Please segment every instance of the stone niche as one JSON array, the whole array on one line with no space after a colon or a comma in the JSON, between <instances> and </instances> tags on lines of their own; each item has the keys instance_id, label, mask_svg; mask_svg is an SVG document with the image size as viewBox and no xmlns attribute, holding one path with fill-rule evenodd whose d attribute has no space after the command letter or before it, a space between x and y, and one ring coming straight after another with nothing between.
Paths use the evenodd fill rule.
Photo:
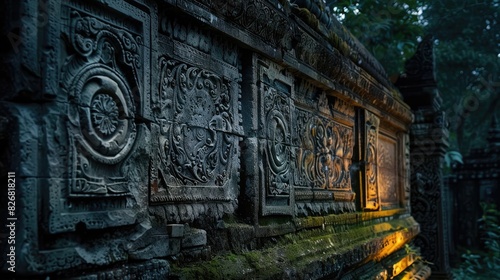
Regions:
<instances>
[{"instance_id":1,"label":"stone niche","mask_svg":"<svg viewBox=\"0 0 500 280\"><path fill-rule=\"evenodd\" d=\"M340 275L346 279L405 276L425 278L429 272L424 263L418 261L418 249L404 250L420 230L410 211L408 131L413 115L376 60L324 9L322 1L135 0L131 1L32 0L6 4L2 32L10 39L10 47L2 49L2 86L0 124L2 149L1 173L15 172L15 211L3 214L2 220L16 219L15 264L16 276L86 279L146 278L150 279L181 278L232 279L265 278L315 279ZM11 248L2 240L3 257ZM9 263L3 262L2 271L9 275ZM2 205L7 205L7 196L2 196Z\"/></svg>"}]
</instances>

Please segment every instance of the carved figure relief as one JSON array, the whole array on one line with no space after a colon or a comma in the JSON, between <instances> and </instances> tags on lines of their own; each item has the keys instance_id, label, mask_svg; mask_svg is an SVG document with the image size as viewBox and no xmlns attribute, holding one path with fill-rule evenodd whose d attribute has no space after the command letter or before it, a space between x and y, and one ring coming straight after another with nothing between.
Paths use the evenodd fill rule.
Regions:
<instances>
[{"instance_id":1,"label":"carved figure relief","mask_svg":"<svg viewBox=\"0 0 500 280\"><path fill-rule=\"evenodd\" d=\"M69 36L69 40L75 53L68 57L63 68L62 80L69 95L70 103L68 115L69 124L68 128L72 146L76 149L71 156L75 163L72 167L72 183L70 189L70 195L117 195L129 193L126 175L121 169L121 165L129 153L135 141L137 134L134 118L136 105L133 100L130 81L126 78L128 70L128 76L135 77L131 84L138 86L137 72L141 67L139 46L141 38L89 16L81 16L79 12L73 11L71 15L71 28Z\"/></svg>"}]
</instances>

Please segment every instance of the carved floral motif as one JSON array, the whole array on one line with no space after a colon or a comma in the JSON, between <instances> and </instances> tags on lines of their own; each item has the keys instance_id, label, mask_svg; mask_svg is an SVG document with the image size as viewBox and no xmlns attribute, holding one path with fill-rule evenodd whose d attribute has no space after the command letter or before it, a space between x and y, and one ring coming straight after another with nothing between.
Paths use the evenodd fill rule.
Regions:
<instances>
[{"instance_id":1,"label":"carved floral motif","mask_svg":"<svg viewBox=\"0 0 500 280\"><path fill-rule=\"evenodd\" d=\"M232 111L232 98L230 90L231 86L228 80L210 71L186 64L176 60L163 57L160 61L160 83L158 111L158 119L161 124L159 158L162 166L159 170L164 184L162 188L187 185L224 186L231 176L231 158L234 154L235 137L233 133L234 118Z\"/></svg>"},{"instance_id":2,"label":"carved floral motif","mask_svg":"<svg viewBox=\"0 0 500 280\"><path fill-rule=\"evenodd\" d=\"M91 114L94 126L104 135L109 135L113 133L117 128L118 120L119 115L118 108L115 101L109 95L103 94L97 94L93 99L91 105L92 107Z\"/></svg>"},{"instance_id":3,"label":"carved floral motif","mask_svg":"<svg viewBox=\"0 0 500 280\"><path fill-rule=\"evenodd\" d=\"M217 13L230 19L245 29L248 30L262 38L267 42L275 46L283 46L289 48L292 34L291 24L285 16L286 15L269 6L266 2L261 0L253 1L239 0L233 1L211 0L195 0L207 6Z\"/></svg>"},{"instance_id":4,"label":"carved floral motif","mask_svg":"<svg viewBox=\"0 0 500 280\"><path fill-rule=\"evenodd\" d=\"M338 189L351 190L351 183L349 169L351 162L353 145L352 140L352 129L328 120L318 117L313 116L304 111L299 111L299 121L297 126L301 140L300 148L297 156L298 176L299 180L296 183L300 185L312 186L316 188L332 190Z\"/></svg>"},{"instance_id":5,"label":"carved floral motif","mask_svg":"<svg viewBox=\"0 0 500 280\"><path fill-rule=\"evenodd\" d=\"M119 43L121 50L123 54L121 59L128 65L137 69L141 68L141 59L139 45L142 44L142 38L139 36L134 36L125 30L116 28L93 17L81 17L79 13L75 11L72 14L73 19L71 24L73 29L71 40L75 50L78 54L84 57L91 57L97 54L101 56L102 61L106 63L114 59L114 49L113 45ZM114 43L107 40L116 41Z\"/></svg>"},{"instance_id":6,"label":"carved floral motif","mask_svg":"<svg viewBox=\"0 0 500 280\"><path fill-rule=\"evenodd\" d=\"M128 155L132 148L137 135L137 130L134 119L136 105L132 96L131 85L139 86L138 72L141 67L140 37L90 16L82 16L78 11L72 11L69 33L69 50L74 51L66 60L62 70L61 81L64 89L68 92L70 103L68 114L68 124L71 146L74 150L69 154L74 162L71 167L72 185L70 189L70 195L80 195L125 194L129 193L127 179L121 168L123 161Z\"/></svg>"}]
</instances>

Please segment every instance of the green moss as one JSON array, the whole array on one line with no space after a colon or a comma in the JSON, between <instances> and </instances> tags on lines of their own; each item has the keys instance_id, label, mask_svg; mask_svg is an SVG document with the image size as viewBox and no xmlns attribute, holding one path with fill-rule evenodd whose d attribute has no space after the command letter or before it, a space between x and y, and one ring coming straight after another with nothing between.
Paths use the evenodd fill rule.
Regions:
<instances>
[{"instance_id":1,"label":"green moss","mask_svg":"<svg viewBox=\"0 0 500 280\"><path fill-rule=\"evenodd\" d=\"M272 217L262 217L259 219L259 223L261 226L278 225L286 224L291 222L292 220L293 219L289 216L274 216Z\"/></svg>"},{"instance_id":2,"label":"green moss","mask_svg":"<svg viewBox=\"0 0 500 280\"><path fill-rule=\"evenodd\" d=\"M413 218L409 217L383 222L377 219L370 221L365 221L363 216L354 214L341 217L329 217L338 224L306 230L284 235L277 242L268 247L239 254L230 253L218 256L209 261L191 264L185 266L173 265L172 274L180 279L247 279L256 278L263 279L282 278L284 268L292 267L299 273L309 270L312 264L325 261L330 258L337 256L342 259L343 254L359 254L359 250L371 242L372 246L381 246L378 252L372 252L372 255L364 255L364 261L377 260L405 245L413 235L408 233L408 229L416 224ZM398 239L394 246L382 246L385 241ZM389 212L384 214L373 214L373 217L382 218ZM304 219L306 223L310 222L316 225L317 221Z\"/></svg>"}]
</instances>

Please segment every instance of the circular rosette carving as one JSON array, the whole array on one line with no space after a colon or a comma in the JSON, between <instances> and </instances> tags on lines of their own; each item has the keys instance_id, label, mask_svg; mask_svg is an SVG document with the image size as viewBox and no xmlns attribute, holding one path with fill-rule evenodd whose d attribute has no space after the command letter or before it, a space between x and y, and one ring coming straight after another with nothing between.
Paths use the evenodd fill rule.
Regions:
<instances>
[{"instance_id":1,"label":"circular rosette carving","mask_svg":"<svg viewBox=\"0 0 500 280\"><path fill-rule=\"evenodd\" d=\"M287 143L288 128L286 124L283 119L284 119L283 115L278 111L271 111L268 117L268 142L269 164L271 169L273 173L278 175L282 175L284 179L289 169L289 163L290 159L289 150L289 146Z\"/></svg>"},{"instance_id":2,"label":"circular rosette carving","mask_svg":"<svg viewBox=\"0 0 500 280\"><path fill-rule=\"evenodd\" d=\"M131 92L126 82L113 70L105 66L93 67L89 66L81 70L75 78L70 91L72 101L70 106L69 119L73 127L74 136L91 157L97 161L107 164L113 164L122 160L129 152L135 140L136 134L136 128L134 123L133 106L130 96Z\"/></svg>"}]
</instances>

